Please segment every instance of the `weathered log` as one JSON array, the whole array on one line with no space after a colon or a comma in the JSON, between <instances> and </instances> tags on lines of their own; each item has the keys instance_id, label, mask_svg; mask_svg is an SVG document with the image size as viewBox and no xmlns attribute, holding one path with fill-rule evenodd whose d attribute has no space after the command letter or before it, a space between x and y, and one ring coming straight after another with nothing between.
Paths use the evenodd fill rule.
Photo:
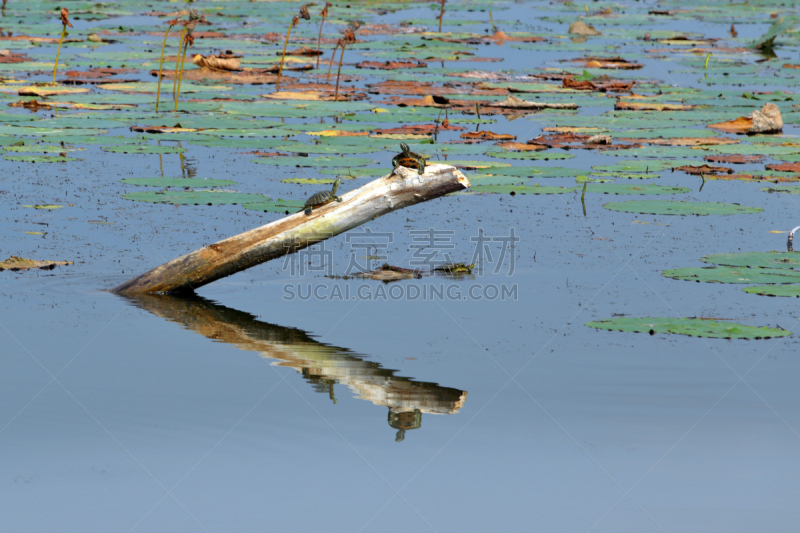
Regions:
<instances>
[{"instance_id":1,"label":"weathered log","mask_svg":"<svg viewBox=\"0 0 800 533\"><path fill-rule=\"evenodd\" d=\"M395 173L373 181L356 190L341 195L342 202L333 202L315 209L308 216L301 212L204 247L159 266L116 287L110 291L119 294L156 293L189 293L206 284L273 259L292 253L347 231L387 213L470 187L468 179L451 165L429 165L423 175L400 166Z\"/></svg>"}]
</instances>

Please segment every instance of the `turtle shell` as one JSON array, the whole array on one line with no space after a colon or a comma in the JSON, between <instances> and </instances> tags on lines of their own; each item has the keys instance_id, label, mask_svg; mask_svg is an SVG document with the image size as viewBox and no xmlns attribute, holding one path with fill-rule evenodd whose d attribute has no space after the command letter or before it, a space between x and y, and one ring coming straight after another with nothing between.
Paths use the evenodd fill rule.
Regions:
<instances>
[{"instance_id":1,"label":"turtle shell","mask_svg":"<svg viewBox=\"0 0 800 533\"><path fill-rule=\"evenodd\" d=\"M334 194L330 191L322 191L314 194L308 198L305 204L305 207L309 207L318 206L326 203L330 201L334 198Z\"/></svg>"},{"instance_id":2,"label":"turtle shell","mask_svg":"<svg viewBox=\"0 0 800 533\"><path fill-rule=\"evenodd\" d=\"M417 170L421 175L424 171L425 161L419 154L405 150L393 158L392 162L395 169L399 166Z\"/></svg>"}]
</instances>

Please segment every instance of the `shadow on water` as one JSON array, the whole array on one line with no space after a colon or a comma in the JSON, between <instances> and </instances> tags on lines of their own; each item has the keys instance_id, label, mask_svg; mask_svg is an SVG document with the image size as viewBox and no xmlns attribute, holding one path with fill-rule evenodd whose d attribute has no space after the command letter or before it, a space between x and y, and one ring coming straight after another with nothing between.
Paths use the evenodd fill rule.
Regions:
<instances>
[{"instance_id":1,"label":"shadow on water","mask_svg":"<svg viewBox=\"0 0 800 533\"><path fill-rule=\"evenodd\" d=\"M275 365L293 368L305 378L317 392L326 393L335 404L334 384L344 384L359 398L389 408L388 424L397 430L396 441L402 441L407 430L420 428L422 414L455 414L461 409L468 392L427 382L421 382L395 375L396 371L384 368L378 363L369 361L348 349L329 345L315 340L302 330L270 324L258 320L251 314L226 307L197 296L141 295L127 298L134 305L215 341L231 344L242 350L258 352L260 356L275 360Z\"/></svg>"}]
</instances>

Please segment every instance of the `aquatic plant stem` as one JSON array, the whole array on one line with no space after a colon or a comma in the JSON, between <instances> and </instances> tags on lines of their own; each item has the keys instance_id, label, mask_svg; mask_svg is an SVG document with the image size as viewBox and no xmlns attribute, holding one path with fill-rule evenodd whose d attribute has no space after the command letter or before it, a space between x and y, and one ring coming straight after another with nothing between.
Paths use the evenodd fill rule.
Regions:
<instances>
[{"instance_id":1,"label":"aquatic plant stem","mask_svg":"<svg viewBox=\"0 0 800 533\"><path fill-rule=\"evenodd\" d=\"M438 32L441 33L442 29L442 22L444 14L445 8L445 0L441 0L441 9L439 17L438 16L439 20Z\"/></svg>"},{"instance_id":2,"label":"aquatic plant stem","mask_svg":"<svg viewBox=\"0 0 800 533\"><path fill-rule=\"evenodd\" d=\"M316 69L319 69L320 58L321 54L321 38L323 26L325 21L326 15L325 11L323 11L322 18L320 25L318 40L318 44Z\"/></svg>"},{"instance_id":3,"label":"aquatic plant stem","mask_svg":"<svg viewBox=\"0 0 800 533\"><path fill-rule=\"evenodd\" d=\"M181 86L183 70L186 56L189 44L188 40L185 41L180 67L180 70L177 83L177 89L175 97L175 106L174 111L178 111L178 104Z\"/></svg>"},{"instance_id":4,"label":"aquatic plant stem","mask_svg":"<svg viewBox=\"0 0 800 533\"><path fill-rule=\"evenodd\" d=\"M587 215L585 203L585 196L587 188L587 182L584 182L584 184L581 196L581 202L582 204L584 217L585 216Z\"/></svg>"},{"instance_id":5,"label":"aquatic plant stem","mask_svg":"<svg viewBox=\"0 0 800 533\"><path fill-rule=\"evenodd\" d=\"M162 83L164 58L166 42L169 34L174 25L171 22L165 34L164 39L162 44L162 48L160 62L158 79L157 98L156 102L155 111L158 112L160 100L161 85Z\"/></svg>"},{"instance_id":6,"label":"aquatic plant stem","mask_svg":"<svg viewBox=\"0 0 800 533\"><path fill-rule=\"evenodd\" d=\"M337 50L339 46L339 43L337 43L332 54L331 60L330 60L329 64L329 68L326 79L326 84L328 84L332 67L332 65L335 59L335 55Z\"/></svg>"},{"instance_id":7,"label":"aquatic plant stem","mask_svg":"<svg viewBox=\"0 0 800 533\"><path fill-rule=\"evenodd\" d=\"M285 55L288 44L289 39L291 30L294 24L294 19L289 27L287 31L286 39L282 54L281 60L279 68L278 77L276 84L276 92L279 91L282 70L284 63Z\"/></svg>"},{"instance_id":8,"label":"aquatic plant stem","mask_svg":"<svg viewBox=\"0 0 800 533\"><path fill-rule=\"evenodd\" d=\"M338 95L340 76L342 65L344 53L347 45L343 43L338 67L336 83L334 101L338 101Z\"/></svg>"},{"instance_id":9,"label":"aquatic plant stem","mask_svg":"<svg viewBox=\"0 0 800 533\"><path fill-rule=\"evenodd\" d=\"M64 37L65 37L67 25L64 23L63 27L57 50L53 74L53 79L52 84L55 85L56 83L56 76L58 64L60 53L60 51Z\"/></svg>"},{"instance_id":10,"label":"aquatic plant stem","mask_svg":"<svg viewBox=\"0 0 800 533\"><path fill-rule=\"evenodd\" d=\"M172 96L175 100L175 96L177 87L177 81L180 64L180 46L183 42L187 29L184 25L179 41L178 56L177 54L176 61L175 72L173 80Z\"/></svg>"}]
</instances>

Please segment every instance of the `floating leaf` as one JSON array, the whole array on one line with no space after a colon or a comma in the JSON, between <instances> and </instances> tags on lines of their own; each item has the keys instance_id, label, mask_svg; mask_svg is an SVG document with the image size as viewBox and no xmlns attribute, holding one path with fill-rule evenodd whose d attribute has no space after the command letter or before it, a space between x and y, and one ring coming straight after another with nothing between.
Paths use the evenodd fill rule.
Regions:
<instances>
[{"instance_id":1,"label":"floating leaf","mask_svg":"<svg viewBox=\"0 0 800 533\"><path fill-rule=\"evenodd\" d=\"M788 269L772 268L722 267L698 267L674 269L665 271L661 274L666 277L688 281L741 284L783 284L800 283L800 272Z\"/></svg>"},{"instance_id":2,"label":"floating leaf","mask_svg":"<svg viewBox=\"0 0 800 533\"><path fill-rule=\"evenodd\" d=\"M11 256L7 260L0 262L0 271L5 270L13 270L11 271L34 269L52 270L57 266L72 265L75 263L71 261L42 261L23 258L15 256Z\"/></svg>"},{"instance_id":3,"label":"floating leaf","mask_svg":"<svg viewBox=\"0 0 800 533\"><path fill-rule=\"evenodd\" d=\"M236 182L228 180L190 178L150 177L152 178L127 178L119 180L124 184L142 186L165 187L215 187L236 185Z\"/></svg>"},{"instance_id":4,"label":"floating leaf","mask_svg":"<svg viewBox=\"0 0 800 533\"><path fill-rule=\"evenodd\" d=\"M698 215L702 216L709 215L724 215L745 214L763 212L762 208L747 207L736 204L732 204L713 202L688 202L673 200L631 200L633 201L607 203L602 207L614 211L643 214L664 215Z\"/></svg>"},{"instance_id":5,"label":"floating leaf","mask_svg":"<svg viewBox=\"0 0 800 533\"><path fill-rule=\"evenodd\" d=\"M714 254L701 257L700 260L706 263L726 266L758 268L793 268L800 267L800 253L786 252L756 252L734 253Z\"/></svg>"},{"instance_id":6,"label":"floating leaf","mask_svg":"<svg viewBox=\"0 0 800 533\"><path fill-rule=\"evenodd\" d=\"M782 329L745 325L726 321L698 318L692 318L646 317L642 318L626 317L620 317L585 323L590 327L612 331L634 332L655 334L660 333L669 333L700 337L734 339L766 339L791 335L792 333Z\"/></svg>"},{"instance_id":7,"label":"floating leaf","mask_svg":"<svg viewBox=\"0 0 800 533\"><path fill-rule=\"evenodd\" d=\"M159 203L189 205L219 205L253 203L260 201L269 201L269 198L261 195L235 192L219 191L189 191L172 190L163 192L155 191L146 191L123 194L122 198L130 200L154 203Z\"/></svg>"},{"instance_id":8,"label":"floating leaf","mask_svg":"<svg viewBox=\"0 0 800 533\"><path fill-rule=\"evenodd\" d=\"M310 158L297 156L299 157L283 157L265 158L250 160L256 163L277 165L282 166L309 167L337 167L335 168L365 166L369 164L375 163L375 161L363 158L349 157L336 157L335 156Z\"/></svg>"},{"instance_id":9,"label":"floating leaf","mask_svg":"<svg viewBox=\"0 0 800 533\"><path fill-rule=\"evenodd\" d=\"M616 183L594 183L587 185L586 192L609 194L647 195L664 194L680 194L692 191L688 188L669 186L664 186L652 184L645 184L635 185Z\"/></svg>"},{"instance_id":10,"label":"floating leaf","mask_svg":"<svg viewBox=\"0 0 800 533\"><path fill-rule=\"evenodd\" d=\"M800 285L759 285L757 286L747 287L743 289L744 292L752 294L776 297L800 297Z\"/></svg>"},{"instance_id":11,"label":"floating leaf","mask_svg":"<svg viewBox=\"0 0 800 533\"><path fill-rule=\"evenodd\" d=\"M573 188L547 186L527 185L475 185L469 189L474 192L478 192L504 194L532 194L536 195L543 194L560 194L577 190Z\"/></svg>"},{"instance_id":12,"label":"floating leaf","mask_svg":"<svg viewBox=\"0 0 800 533\"><path fill-rule=\"evenodd\" d=\"M59 163L73 161L82 161L82 159L63 156L48 156L26 155L5 155L4 160L37 163Z\"/></svg>"},{"instance_id":13,"label":"floating leaf","mask_svg":"<svg viewBox=\"0 0 800 533\"><path fill-rule=\"evenodd\" d=\"M165 146L144 144L146 145L120 145L108 146L102 147L103 151L116 153L135 154L169 154L182 153L186 152L186 149L178 146Z\"/></svg>"}]
</instances>

